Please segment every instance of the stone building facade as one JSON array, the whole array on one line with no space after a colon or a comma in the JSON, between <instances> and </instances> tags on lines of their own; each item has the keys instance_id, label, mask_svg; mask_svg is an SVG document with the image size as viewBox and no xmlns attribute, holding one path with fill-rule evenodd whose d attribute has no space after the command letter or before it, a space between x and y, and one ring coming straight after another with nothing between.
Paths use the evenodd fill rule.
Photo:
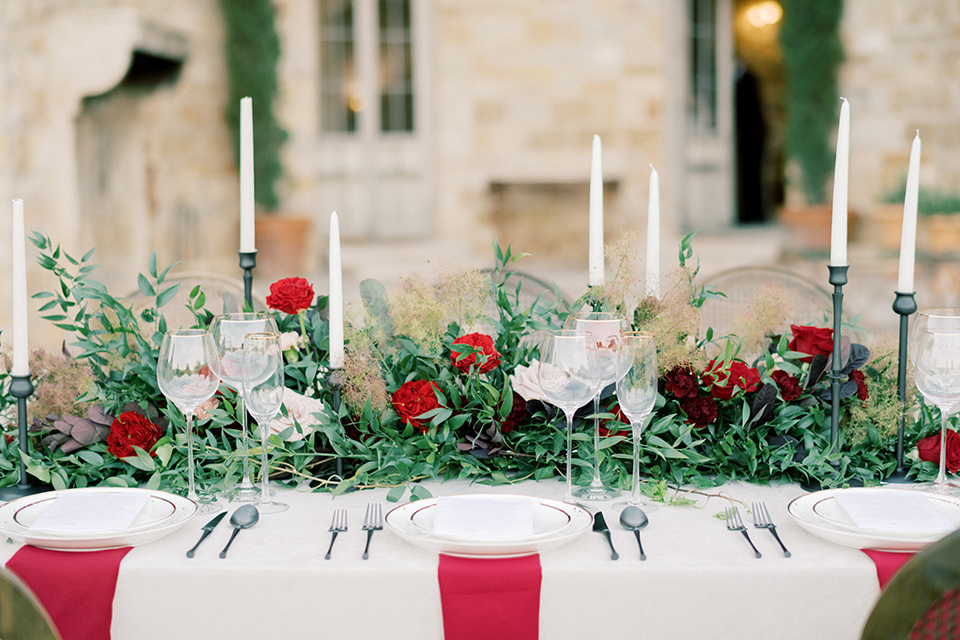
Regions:
<instances>
[{"instance_id":1,"label":"stone building facade","mask_svg":"<svg viewBox=\"0 0 960 640\"><path fill-rule=\"evenodd\" d=\"M743 26L756 0L354 0L348 2L353 63L347 82L353 129L336 130L323 113L330 93L323 52L329 44L328 20L339 3L322 0L274 0L282 49L277 116L290 135L283 151L282 212L312 219L305 271L323 272L327 217L336 209L347 241L441 238L484 251L493 238L567 262L585 261L591 137L602 136L607 234L644 226L651 164L660 173L665 230L728 229L738 221L735 89L745 62L761 79L758 101L766 126L763 220L774 221L779 201L798 197L783 177L780 98L775 24ZM14 197L25 198L28 228L49 235L79 255L96 244L102 279L115 291L133 290L154 249L163 265L180 260L181 268L235 274L238 242L238 177L224 116L227 80L218 0L6 0L0 4L0 207ZM840 72L841 94L851 101L850 209L868 212L905 174L913 131L923 135L922 185L960 191L960 5L953 0L846 0L842 31L847 58ZM389 66L379 6L402 6L401 37L407 44L409 126L383 125L387 104L376 95ZM10 285L0 277L0 329L10 326ZM0 272L9 270L9 228L0 224ZM49 276L31 267L30 290L52 288ZM37 341L53 340L43 323L36 323Z\"/></svg>"}]
</instances>

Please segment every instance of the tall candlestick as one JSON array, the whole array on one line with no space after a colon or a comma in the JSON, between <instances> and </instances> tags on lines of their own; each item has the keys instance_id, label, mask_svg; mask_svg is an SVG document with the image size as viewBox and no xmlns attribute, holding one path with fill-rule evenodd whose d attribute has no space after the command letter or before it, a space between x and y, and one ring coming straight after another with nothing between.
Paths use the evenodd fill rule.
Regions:
<instances>
[{"instance_id":1,"label":"tall candlestick","mask_svg":"<svg viewBox=\"0 0 960 640\"><path fill-rule=\"evenodd\" d=\"M651 163L651 172L649 184L647 229L646 248L646 295L659 298L660 294L660 205L658 173Z\"/></svg>"},{"instance_id":2,"label":"tall candlestick","mask_svg":"<svg viewBox=\"0 0 960 640\"><path fill-rule=\"evenodd\" d=\"M602 286L604 282L604 243L603 220L603 185L601 155L601 141L598 135L593 136L589 202L589 286Z\"/></svg>"},{"instance_id":3,"label":"tall candlestick","mask_svg":"<svg viewBox=\"0 0 960 640\"><path fill-rule=\"evenodd\" d=\"M830 266L842 266L847 265L847 225L849 146L849 129L850 123L849 102L841 97L842 101L837 141L833 201L831 237Z\"/></svg>"},{"instance_id":4,"label":"tall candlestick","mask_svg":"<svg viewBox=\"0 0 960 640\"><path fill-rule=\"evenodd\" d=\"M337 213L333 212L331 216L330 223L329 256L329 315L330 319L329 334L330 362L331 368L342 368L344 364L344 341L343 308L342 273L339 226Z\"/></svg>"},{"instance_id":5,"label":"tall candlestick","mask_svg":"<svg viewBox=\"0 0 960 640\"><path fill-rule=\"evenodd\" d=\"M240 252L248 253L255 251L255 228L254 215L255 211L253 130L252 117L252 99L248 97L243 97L240 103Z\"/></svg>"},{"instance_id":6,"label":"tall candlestick","mask_svg":"<svg viewBox=\"0 0 960 640\"><path fill-rule=\"evenodd\" d=\"M912 144L906 185L899 265L899 274L897 292L906 293L912 293L914 289L915 252L918 200L921 142L918 130Z\"/></svg>"},{"instance_id":7,"label":"tall candlestick","mask_svg":"<svg viewBox=\"0 0 960 640\"><path fill-rule=\"evenodd\" d=\"M30 373L29 366L28 326L24 220L23 199L15 198L13 202L12 261L13 315L13 346L11 374L18 376L26 376Z\"/></svg>"}]
</instances>

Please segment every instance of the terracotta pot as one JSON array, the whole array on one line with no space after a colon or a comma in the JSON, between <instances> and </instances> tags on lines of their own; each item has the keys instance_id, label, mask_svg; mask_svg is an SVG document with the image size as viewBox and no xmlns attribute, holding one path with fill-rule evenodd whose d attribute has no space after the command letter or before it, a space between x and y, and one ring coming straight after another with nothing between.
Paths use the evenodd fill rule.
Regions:
<instances>
[{"instance_id":1,"label":"terracotta pot","mask_svg":"<svg viewBox=\"0 0 960 640\"><path fill-rule=\"evenodd\" d=\"M960 214L938 214L919 218L920 223L925 225L927 229L926 240L927 248L932 253L937 254L960 253Z\"/></svg>"},{"instance_id":2,"label":"terracotta pot","mask_svg":"<svg viewBox=\"0 0 960 640\"><path fill-rule=\"evenodd\" d=\"M798 250L811 251L829 250L830 244L832 213L832 207L829 203L822 205L790 205L782 207L779 213L779 221L791 231L791 248Z\"/></svg>"},{"instance_id":3,"label":"terracotta pot","mask_svg":"<svg viewBox=\"0 0 960 640\"><path fill-rule=\"evenodd\" d=\"M308 218L280 214L266 215L260 214L255 221L257 264L256 273L268 277L271 282L283 277L303 277L303 273L312 220Z\"/></svg>"}]
</instances>

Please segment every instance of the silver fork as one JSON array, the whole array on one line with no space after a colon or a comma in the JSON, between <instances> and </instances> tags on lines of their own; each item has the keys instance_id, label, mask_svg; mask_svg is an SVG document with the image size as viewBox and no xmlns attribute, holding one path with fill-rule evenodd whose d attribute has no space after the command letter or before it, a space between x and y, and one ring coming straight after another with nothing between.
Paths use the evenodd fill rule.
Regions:
<instances>
[{"instance_id":1,"label":"silver fork","mask_svg":"<svg viewBox=\"0 0 960 640\"><path fill-rule=\"evenodd\" d=\"M380 503L369 503L365 514L364 523L362 529L367 531L367 539L365 548L362 556L363 560L368 559L368 551L371 539L374 531L382 530L383 525L382 509Z\"/></svg>"},{"instance_id":2,"label":"silver fork","mask_svg":"<svg viewBox=\"0 0 960 640\"><path fill-rule=\"evenodd\" d=\"M753 544L749 536L736 507L725 509L725 517L728 530L735 531L740 531L753 549L757 558L761 558L761 554Z\"/></svg>"},{"instance_id":3,"label":"silver fork","mask_svg":"<svg viewBox=\"0 0 960 640\"><path fill-rule=\"evenodd\" d=\"M329 530L332 534L330 545L325 555L325 559L330 559L332 549L338 533L347 531L347 513L345 509L338 509L334 511L331 524Z\"/></svg>"},{"instance_id":4,"label":"silver fork","mask_svg":"<svg viewBox=\"0 0 960 640\"><path fill-rule=\"evenodd\" d=\"M784 545L779 537L769 512L764 502L757 502L752 504L753 522L755 528L764 528L769 530L781 547L785 557L791 557L791 554Z\"/></svg>"}]
</instances>

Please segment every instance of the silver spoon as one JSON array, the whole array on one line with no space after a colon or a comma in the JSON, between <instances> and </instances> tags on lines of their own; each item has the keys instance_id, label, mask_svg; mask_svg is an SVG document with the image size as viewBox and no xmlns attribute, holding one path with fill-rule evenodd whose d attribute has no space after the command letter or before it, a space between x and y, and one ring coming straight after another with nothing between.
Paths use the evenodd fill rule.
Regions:
<instances>
[{"instance_id":1,"label":"silver spoon","mask_svg":"<svg viewBox=\"0 0 960 640\"><path fill-rule=\"evenodd\" d=\"M646 556L643 550L639 530L648 525L648 518L644 511L638 507L630 505L624 508L620 516L620 524L626 529L634 532L639 546L641 560L646 560Z\"/></svg>"},{"instance_id":2,"label":"silver spoon","mask_svg":"<svg viewBox=\"0 0 960 640\"><path fill-rule=\"evenodd\" d=\"M244 505L237 509L231 516L230 524L235 528L228 542L219 555L220 558L225 558L228 550L234 539L241 529L246 529L255 525L259 519L259 513L255 506L251 505Z\"/></svg>"}]
</instances>

